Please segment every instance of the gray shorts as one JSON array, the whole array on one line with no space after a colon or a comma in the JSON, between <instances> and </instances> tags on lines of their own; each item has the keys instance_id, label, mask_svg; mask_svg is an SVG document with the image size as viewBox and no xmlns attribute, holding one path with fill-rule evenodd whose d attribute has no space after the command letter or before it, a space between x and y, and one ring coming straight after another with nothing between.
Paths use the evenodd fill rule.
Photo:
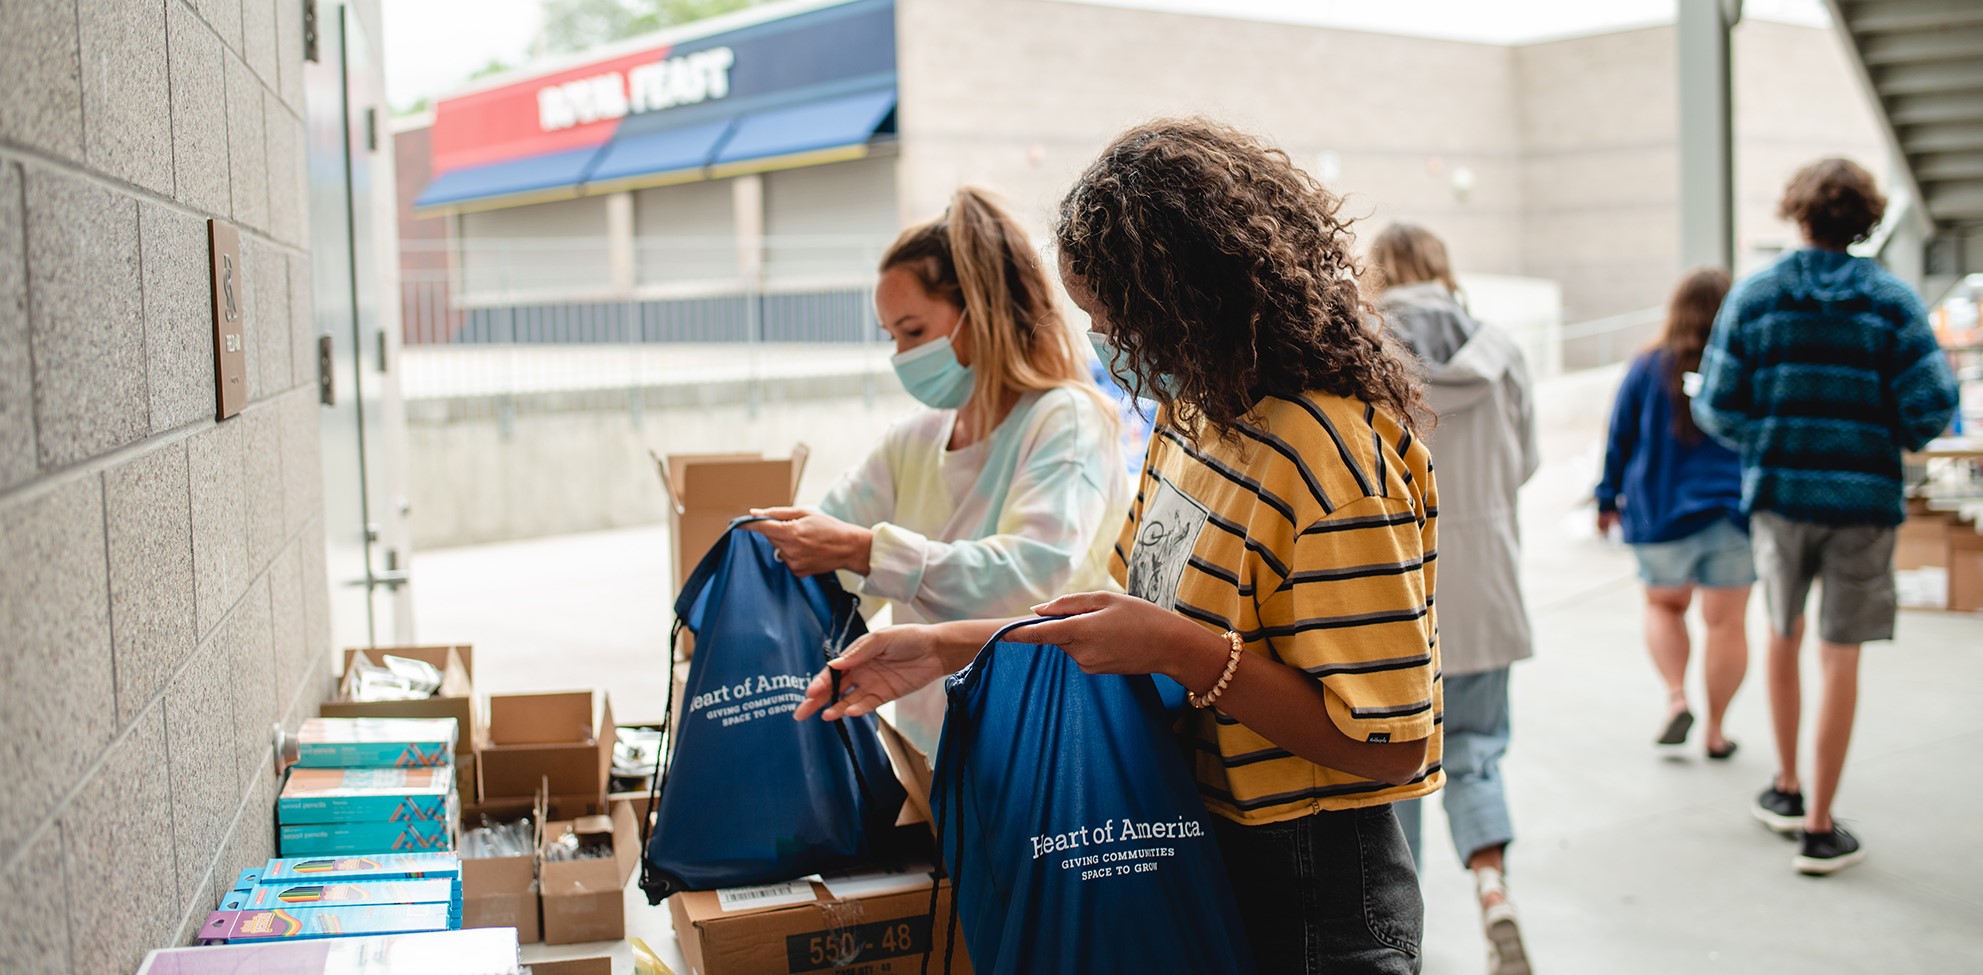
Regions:
<instances>
[{"instance_id":1,"label":"gray shorts","mask_svg":"<svg viewBox=\"0 0 1983 975\"><path fill-rule=\"evenodd\" d=\"M1780 635L1789 635L1803 615L1813 581L1822 580L1818 633L1822 641L1847 645L1893 639L1897 604L1892 562L1897 532L1892 526L1864 525L1838 526L1792 521L1761 510L1752 515L1751 527L1756 565L1772 627Z\"/></svg>"}]
</instances>

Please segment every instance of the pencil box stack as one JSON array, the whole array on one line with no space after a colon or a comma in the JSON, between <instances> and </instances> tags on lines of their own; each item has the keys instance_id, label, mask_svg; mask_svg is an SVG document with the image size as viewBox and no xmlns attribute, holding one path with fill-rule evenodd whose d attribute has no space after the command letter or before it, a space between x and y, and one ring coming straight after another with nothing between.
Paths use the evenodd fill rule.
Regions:
<instances>
[{"instance_id":1,"label":"pencil box stack","mask_svg":"<svg viewBox=\"0 0 1983 975\"><path fill-rule=\"evenodd\" d=\"M202 944L229 944L455 930L460 928L462 900L459 858L451 852L335 857L277 858L258 869L244 870L198 936Z\"/></svg>"},{"instance_id":2,"label":"pencil box stack","mask_svg":"<svg viewBox=\"0 0 1983 975\"><path fill-rule=\"evenodd\" d=\"M278 851L287 858L451 851L454 847L460 804L452 762L457 729L455 719L350 719L320 718L305 722L298 736L298 754L277 801Z\"/></svg>"}]
</instances>

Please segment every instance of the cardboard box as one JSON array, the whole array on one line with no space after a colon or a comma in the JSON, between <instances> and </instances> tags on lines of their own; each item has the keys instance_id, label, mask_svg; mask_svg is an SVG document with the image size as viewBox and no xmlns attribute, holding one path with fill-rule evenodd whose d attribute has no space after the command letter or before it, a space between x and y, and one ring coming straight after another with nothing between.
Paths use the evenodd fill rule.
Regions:
<instances>
[{"instance_id":1,"label":"cardboard box","mask_svg":"<svg viewBox=\"0 0 1983 975\"><path fill-rule=\"evenodd\" d=\"M462 928L516 928L519 943L535 943L541 940L540 900L537 873L537 853L544 825L544 800L542 796L507 819L531 816L533 824L531 850L519 856L486 858L466 858L462 860Z\"/></svg>"},{"instance_id":2,"label":"cardboard box","mask_svg":"<svg viewBox=\"0 0 1983 975\"><path fill-rule=\"evenodd\" d=\"M340 678L339 700L320 705L320 716L336 718L374 717L393 718L453 718L458 722L454 761L457 789L465 806L478 798L473 745L484 724L475 696L473 681L473 647L468 645L383 647L370 650L346 649L342 674L349 675L352 662L362 652L374 663L387 654L422 660L439 668L444 675L441 690L431 699L412 701L358 702L348 700L344 678Z\"/></svg>"},{"instance_id":3,"label":"cardboard box","mask_svg":"<svg viewBox=\"0 0 1983 975\"><path fill-rule=\"evenodd\" d=\"M553 797L580 796L601 801L607 790L614 739L610 702L603 692L585 691L562 693L491 695L486 743L478 745L476 757L483 805L499 799L533 798L545 780Z\"/></svg>"},{"instance_id":4,"label":"cardboard box","mask_svg":"<svg viewBox=\"0 0 1983 975\"><path fill-rule=\"evenodd\" d=\"M672 542L672 578L678 588L735 518L747 515L751 509L792 505L810 450L803 444L795 445L788 459L768 459L759 454L674 454L664 457L650 450L670 500L670 535Z\"/></svg>"},{"instance_id":5,"label":"cardboard box","mask_svg":"<svg viewBox=\"0 0 1983 975\"><path fill-rule=\"evenodd\" d=\"M920 975L927 954L930 971L941 971L947 949L952 890L948 878L936 883L936 912L931 914L931 888L925 874L916 887L837 899L828 885L813 881L729 891L678 892L668 902L685 959L697 975L824 975ZM881 738L910 797L897 824L919 832L930 856L936 856L928 796L931 775L927 758L884 721ZM951 975L970 975L972 969L964 944L951 951Z\"/></svg>"},{"instance_id":6,"label":"cardboard box","mask_svg":"<svg viewBox=\"0 0 1983 975\"><path fill-rule=\"evenodd\" d=\"M570 959L555 961L537 961L528 964L532 975L613 975L612 957L608 956L596 956L586 958Z\"/></svg>"},{"instance_id":7,"label":"cardboard box","mask_svg":"<svg viewBox=\"0 0 1983 975\"><path fill-rule=\"evenodd\" d=\"M624 939L626 886L640 860L639 830L632 807L625 803L614 804L606 830L611 838L613 857L559 862L540 858L539 872L542 903L544 943L552 945ZM540 850L547 849L572 829L575 823L554 821L545 825Z\"/></svg>"},{"instance_id":8,"label":"cardboard box","mask_svg":"<svg viewBox=\"0 0 1983 975\"><path fill-rule=\"evenodd\" d=\"M420 647L382 647L369 650L349 649L345 651L343 669L340 673L339 700L320 705L320 716L336 718L376 717L389 718L455 718L458 731L456 747L457 761L472 751L475 734L481 727L473 689L473 647L468 645ZM352 661L363 652L375 664L386 654L425 661L443 671L443 685L433 698L412 701L356 702L345 698L344 676L349 674Z\"/></svg>"},{"instance_id":9,"label":"cardboard box","mask_svg":"<svg viewBox=\"0 0 1983 975\"><path fill-rule=\"evenodd\" d=\"M1908 517L1898 528L1893 566L1896 571L1909 571L1926 567L1942 567L1947 565L1947 539L1951 521L1943 514L1910 511Z\"/></svg>"},{"instance_id":10,"label":"cardboard box","mask_svg":"<svg viewBox=\"0 0 1983 975\"><path fill-rule=\"evenodd\" d=\"M1948 569L1948 609L1969 612L1983 611L1983 533L1979 533L1978 526L1951 519L1946 531L1946 562Z\"/></svg>"}]
</instances>

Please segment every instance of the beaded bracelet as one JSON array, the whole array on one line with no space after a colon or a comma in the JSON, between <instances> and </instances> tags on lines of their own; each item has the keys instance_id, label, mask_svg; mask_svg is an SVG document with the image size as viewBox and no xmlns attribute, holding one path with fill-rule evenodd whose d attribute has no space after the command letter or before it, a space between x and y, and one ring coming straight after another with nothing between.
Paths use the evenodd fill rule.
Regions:
<instances>
[{"instance_id":1,"label":"beaded bracelet","mask_svg":"<svg viewBox=\"0 0 1983 975\"><path fill-rule=\"evenodd\" d=\"M1230 642L1231 648L1229 659L1225 669L1215 686L1202 697L1187 690L1187 699L1194 708L1203 709L1211 707L1227 687L1236 671L1243 653L1243 642L1237 632L1228 630L1223 636Z\"/></svg>"}]
</instances>

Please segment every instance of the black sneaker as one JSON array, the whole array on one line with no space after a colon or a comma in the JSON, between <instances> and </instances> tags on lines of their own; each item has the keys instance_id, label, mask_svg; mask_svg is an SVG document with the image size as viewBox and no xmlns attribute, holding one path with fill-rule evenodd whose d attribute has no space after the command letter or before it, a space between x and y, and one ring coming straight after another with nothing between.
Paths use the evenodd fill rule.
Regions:
<instances>
[{"instance_id":1,"label":"black sneaker","mask_svg":"<svg viewBox=\"0 0 1983 975\"><path fill-rule=\"evenodd\" d=\"M1866 855L1856 838L1835 822L1829 833L1804 833L1799 853L1792 861L1798 873L1815 876L1829 875L1864 860Z\"/></svg>"},{"instance_id":2,"label":"black sneaker","mask_svg":"<svg viewBox=\"0 0 1983 975\"><path fill-rule=\"evenodd\" d=\"M1782 835L1796 835L1800 830L1806 813L1801 792L1786 792L1778 790L1773 783L1758 796L1752 807L1753 815L1768 828Z\"/></svg>"}]
</instances>

